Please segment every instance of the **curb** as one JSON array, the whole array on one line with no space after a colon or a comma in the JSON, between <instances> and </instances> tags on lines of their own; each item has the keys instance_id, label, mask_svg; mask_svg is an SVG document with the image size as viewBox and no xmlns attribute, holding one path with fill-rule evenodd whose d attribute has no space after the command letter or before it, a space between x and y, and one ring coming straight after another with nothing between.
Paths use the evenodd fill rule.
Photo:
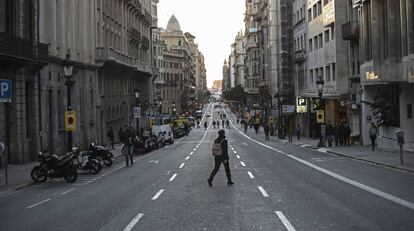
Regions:
<instances>
[{"instance_id":1,"label":"curb","mask_svg":"<svg viewBox=\"0 0 414 231\"><path fill-rule=\"evenodd\" d=\"M375 161L373 161L361 158L348 155L328 150L327 153L339 156L364 162L376 165L377 166L381 166L398 170L407 172L414 173L414 170L409 169L392 165L379 162ZM309 146L305 148L307 148L315 150L319 150L318 149L317 147Z\"/></svg>"},{"instance_id":2,"label":"curb","mask_svg":"<svg viewBox=\"0 0 414 231\"><path fill-rule=\"evenodd\" d=\"M29 182L27 183L21 184L17 186L13 187L15 186L7 186L7 187L5 186L1 188L0 189L0 194L6 193L19 191L20 190L31 186L35 184L34 182Z\"/></svg>"}]
</instances>

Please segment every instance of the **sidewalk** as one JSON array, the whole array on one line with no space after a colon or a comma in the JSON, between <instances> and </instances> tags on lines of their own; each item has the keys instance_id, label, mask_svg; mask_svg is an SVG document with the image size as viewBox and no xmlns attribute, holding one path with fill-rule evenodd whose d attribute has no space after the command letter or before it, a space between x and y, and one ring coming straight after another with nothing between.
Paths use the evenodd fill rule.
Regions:
<instances>
[{"instance_id":1,"label":"sidewalk","mask_svg":"<svg viewBox=\"0 0 414 231\"><path fill-rule=\"evenodd\" d=\"M14 191L27 187L34 184L30 176L30 173L33 167L39 164L39 162L33 162L22 165L16 165L8 164L8 186L5 185L5 169L0 167L0 195L7 192ZM115 148L112 152L114 156L113 159L114 161L120 158L121 154L121 150L123 146L122 144L115 144Z\"/></svg>"},{"instance_id":2,"label":"sidewalk","mask_svg":"<svg viewBox=\"0 0 414 231\"><path fill-rule=\"evenodd\" d=\"M345 146L318 148L317 145L319 141L318 139L303 138L299 140L294 135L291 143L304 148L309 148L332 154L354 159L366 162L373 164L387 167L400 170L407 171L414 173L414 152L405 151L403 152L404 162L403 166L400 163L400 154L399 150L395 150L379 148L376 148L375 151L371 151L371 146L363 146L354 144L350 146ZM261 128L259 134L255 136L253 128L248 130L248 135L253 138L256 136L260 136L264 138L263 128ZM287 138L285 139L279 139L274 136L270 136L270 142L277 142L290 143ZM241 126L234 123L240 130L242 130Z\"/></svg>"}]
</instances>

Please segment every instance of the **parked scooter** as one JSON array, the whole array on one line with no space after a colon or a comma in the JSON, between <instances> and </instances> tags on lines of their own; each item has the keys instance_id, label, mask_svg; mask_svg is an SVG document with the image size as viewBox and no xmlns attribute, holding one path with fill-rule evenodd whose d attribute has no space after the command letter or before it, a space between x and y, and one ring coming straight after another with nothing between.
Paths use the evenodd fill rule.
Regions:
<instances>
[{"instance_id":1,"label":"parked scooter","mask_svg":"<svg viewBox=\"0 0 414 231\"><path fill-rule=\"evenodd\" d=\"M72 160L74 155L73 153L69 153L61 157L54 155L45 155L40 151L38 156L40 164L39 166L35 166L31 171L31 177L34 182L37 183L45 182L49 178L53 179L54 178L59 178L63 177L68 183L72 183L76 181L77 177L77 167L73 164Z\"/></svg>"},{"instance_id":2,"label":"parked scooter","mask_svg":"<svg viewBox=\"0 0 414 231\"><path fill-rule=\"evenodd\" d=\"M113 155L108 148L102 147L104 146L95 145L94 143L90 143L89 146L89 150L88 150L94 159L97 159L100 163L102 162L105 166L109 167L113 164L113 160L112 159Z\"/></svg>"},{"instance_id":3,"label":"parked scooter","mask_svg":"<svg viewBox=\"0 0 414 231\"><path fill-rule=\"evenodd\" d=\"M92 152L88 151L80 152L79 148L78 147L74 147L73 146L72 151L74 154L73 158L75 161L75 166L80 170L88 171L93 174L95 174L99 173L102 168L102 166L97 159L93 158Z\"/></svg>"}]
</instances>

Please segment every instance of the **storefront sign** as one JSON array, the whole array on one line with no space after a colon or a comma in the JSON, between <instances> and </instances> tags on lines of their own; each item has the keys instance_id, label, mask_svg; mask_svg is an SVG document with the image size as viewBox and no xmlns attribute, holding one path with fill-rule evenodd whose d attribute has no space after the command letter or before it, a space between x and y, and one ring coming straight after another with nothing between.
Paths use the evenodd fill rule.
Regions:
<instances>
[{"instance_id":1,"label":"storefront sign","mask_svg":"<svg viewBox=\"0 0 414 231\"><path fill-rule=\"evenodd\" d=\"M308 109L307 111L307 99L305 98L297 98L296 112L299 113L307 113Z\"/></svg>"},{"instance_id":2,"label":"storefront sign","mask_svg":"<svg viewBox=\"0 0 414 231\"><path fill-rule=\"evenodd\" d=\"M282 105L282 113L285 114L294 113L295 111L295 105Z\"/></svg>"}]
</instances>

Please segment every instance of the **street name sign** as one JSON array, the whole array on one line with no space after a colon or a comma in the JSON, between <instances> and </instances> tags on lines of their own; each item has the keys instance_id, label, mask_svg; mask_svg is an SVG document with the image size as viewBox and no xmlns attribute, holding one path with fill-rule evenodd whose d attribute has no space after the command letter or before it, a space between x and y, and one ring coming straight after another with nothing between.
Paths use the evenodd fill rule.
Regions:
<instances>
[{"instance_id":1,"label":"street name sign","mask_svg":"<svg viewBox=\"0 0 414 231\"><path fill-rule=\"evenodd\" d=\"M12 101L12 80L0 79L0 102L4 102L11 103Z\"/></svg>"}]
</instances>

